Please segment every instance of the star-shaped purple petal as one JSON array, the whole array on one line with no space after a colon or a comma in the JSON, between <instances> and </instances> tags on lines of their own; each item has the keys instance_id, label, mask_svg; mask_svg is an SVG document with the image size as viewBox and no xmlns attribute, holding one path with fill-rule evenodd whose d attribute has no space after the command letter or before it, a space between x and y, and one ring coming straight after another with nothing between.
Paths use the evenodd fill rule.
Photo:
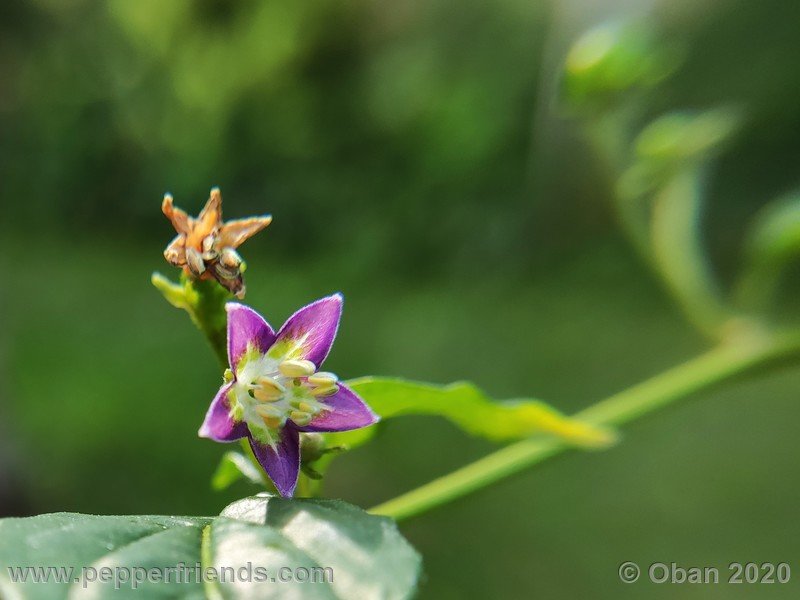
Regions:
<instances>
[{"instance_id":1,"label":"star-shaped purple petal","mask_svg":"<svg viewBox=\"0 0 800 600\"><path fill-rule=\"evenodd\" d=\"M232 418L229 394L233 384L225 384L220 389L210 405L203 423L199 431L199 436L211 439L220 442L230 442L243 438L249 434L245 423L241 421L237 422Z\"/></svg>"},{"instance_id":2,"label":"star-shaped purple petal","mask_svg":"<svg viewBox=\"0 0 800 600\"><path fill-rule=\"evenodd\" d=\"M256 458L282 495L291 497L296 486L300 467L299 432L327 432L351 430L374 424L379 419L357 394L329 373L316 373L330 351L337 332L342 310L342 295L334 294L307 305L292 315L276 334L264 318L251 308L237 303L228 303L228 356L233 378L220 388L210 407L198 435L222 442L228 442L247 437Z\"/></svg>"},{"instance_id":3,"label":"star-shaped purple petal","mask_svg":"<svg viewBox=\"0 0 800 600\"><path fill-rule=\"evenodd\" d=\"M296 311L279 330L273 347L275 354L294 359L303 359L308 360L318 367L324 362L330 350L337 333L342 311L343 298L341 294L335 294L316 301Z\"/></svg>"},{"instance_id":4,"label":"star-shaped purple petal","mask_svg":"<svg viewBox=\"0 0 800 600\"><path fill-rule=\"evenodd\" d=\"M317 416L306 426L299 427L300 431L315 432L330 432L350 430L368 426L376 423L379 419L359 396L344 384L338 384L339 389L337 393L324 399L324 403L332 410L322 412Z\"/></svg>"}]
</instances>

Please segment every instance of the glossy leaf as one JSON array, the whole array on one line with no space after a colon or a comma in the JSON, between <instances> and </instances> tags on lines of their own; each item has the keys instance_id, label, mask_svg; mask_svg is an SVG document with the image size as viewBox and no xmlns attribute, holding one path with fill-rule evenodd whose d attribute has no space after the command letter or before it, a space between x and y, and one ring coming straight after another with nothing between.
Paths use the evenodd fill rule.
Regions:
<instances>
[{"instance_id":1,"label":"glossy leaf","mask_svg":"<svg viewBox=\"0 0 800 600\"><path fill-rule=\"evenodd\" d=\"M104 516L59 513L27 518L0 520L0 599L39 599L168 598L189 599L294 598L327 599L344 598L408 598L414 594L420 570L420 556L403 538L390 519L374 516L338 500L293 500L263 496L235 502L219 517ZM10 569L43 568L50 578L48 583L33 583L33 572L27 572L28 583L13 583ZM217 580L199 581L195 575L195 566L204 572L213 566ZM191 571L180 576L175 568L183 563ZM156 568L157 577L148 572ZM51 566L61 571L46 571Z\"/></svg>"},{"instance_id":2,"label":"glossy leaf","mask_svg":"<svg viewBox=\"0 0 800 600\"><path fill-rule=\"evenodd\" d=\"M280 534L291 543L292 551L309 564L332 568L335 580L322 598L405 598L414 595L421 567L421 558L402 536L391 519L369 515L361 509L338 500L325 500L317 499L291 500L274 496L259 495L232 503L221 514L233 518L234 522L215 521L211 530L212 542L219 531L223 532L222 541L231 529L254 532L264 537L264 525ZM222 549L226 561L236 560L234 550L226 550L224 545L214 541L215 551ZM249 552L238 552L239 560L255 560Z\"/></svg>"}]
</instances>

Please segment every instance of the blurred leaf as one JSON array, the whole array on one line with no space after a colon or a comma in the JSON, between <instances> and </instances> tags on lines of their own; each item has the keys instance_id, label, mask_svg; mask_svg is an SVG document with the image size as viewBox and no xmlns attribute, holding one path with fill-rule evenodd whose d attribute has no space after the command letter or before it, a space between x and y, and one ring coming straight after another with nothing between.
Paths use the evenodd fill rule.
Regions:
<instances>
[{"instance_id":1,"label":"blurred leaf","mask_svg":"<svg viewBox=\"0 0 800 600\"><path fill-rule=\"evenodd\" d=\"M287 597L321 599L344 598L409 598L415 591L421 564L419 555L402 537L391 520L371 515L344 502L329 500L294 500L264 496L245 499L228 506L220 517L107 516L56 513L27 518L0 520L0 564L11 568L62 567L68 583L57 583L53 572L48 583L34 583L30 572L27 583L11 583L11 573L5 568L0 571L0 595L4 598L35 599L90 598L279 598ZM212 566L221 577L223 568L232 568L238 581L194 582L194 564L200 563L204 571ZM168 581L148 581L144 570L159 569L163 575L182 563L189 569L179 584L176 572ZM301 569L310 578L288 582L275 580L280 568ZM81 568L92 567L98 575L103 567L109 567L109 580L81 581ZM125 572L129 575L129 581L122 581ZM251 582L238 580L250 576Z\"/></svg>"},{"instance_id":2,"label":"blurred leaf","mask_svg":"<svg viewBox=\"0 0 800 600\"><path fill-rule=\"evenodd\" d=\"M648 124L635 139L634 146L636 154L634 162L620 176L616 186L616 194L622 203L632 204L658 189L688 163L696 164L708 158L726 142L738 128L741 118L739 112L732 108L720 108L699 113L675 112L662 116Z\"/></svg>"},{"instance_id":3,"label":"blurred leaf","mask_svg":"<svg viewBox=\"0 0 800 600\"><path fill-rule=\"evenodd\" d=\"M781 262L800 252L800 192L772 203L763 209L754 222L747 244L747 250L753 260L757 262Z\"/></svg>"},{"instance_id":4,"label":"blurred leaf","mask_svg":"<svg viewBox=\"0 0 800 600\"><path fill-rule=\"evenodd\" d=\"M185 286L180 284L174 283L164 276L155 271L151 276L151 283L161 292L164 297L172 306L189 311L192 309L187 295Z\"/></svg>"},{"instance_id":5,"label":"blurred leaf","mask_svg":"<svg viewBox=\"0 0 800 600\"><path fill-rule=\"evenodd\" d=\"M796 193L768 204L756 217L748 234L745 249L745 266L738 285L737 295L740 302L750 308L763 308L772 297L778 284L782 270L790 260L800 254L800 193Z\"/></svg>"},{"instance_id":6,"label":"blurred leaf","mask_svg":"<svg viewBox=\"0 0 800 600\"><path fill-rule=\"evenodd\" d=\"M689 159L700 159L710 152L719 148L736 130L741 118L739 112L732 108L720 108L698 113L670 113L655 120L642 130L635 143L637 155L642 159L668 164Z\"/></svg>"},{"instance_id":7,"label":"blurred leaf","mask_svg":"<svg viewBox=\"0 0 800 600\"><path fill-rule=\"evenodd\" d=\"M613 443L615 437L612 432L566 417L545 403L534 400L513 400L502 402L494 402L472 383L462 382L441 386L388 378L362 378L347 382L370 406L383 419L406 415L428 415L444 417L469 434L495 441L505 441L543 433L555 435L573 444L590 447L602 447ZM379 424L364 429L325 435L330 445L340 445L352 448L367 442L375 433Z\"/></svg>"},{"instance_id":8,"label":"blurred leaf","mask_svg":"<svg viewBox=\"0 0 800 600\"><path fill-rule=\"evenodd\" d=\"M225 489L237 481L244 477L252 483L260 486L263 482L263 477L261 473L246 456L238 452L232 451L227 451L221 458L217 468L212 478L212 488L218 491Z\"/></svg>"}]
</instances>

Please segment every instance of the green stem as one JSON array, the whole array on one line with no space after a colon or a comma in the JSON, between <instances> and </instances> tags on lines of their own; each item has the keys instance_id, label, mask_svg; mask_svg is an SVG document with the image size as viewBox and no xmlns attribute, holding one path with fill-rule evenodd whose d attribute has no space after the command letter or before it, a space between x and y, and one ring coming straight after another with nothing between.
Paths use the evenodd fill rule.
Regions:
<instances>
[{"instance_id":1,"label":"green stem","mask_svg":"<svg viewBox=\"0 0 800 600\"><path fill-rule=\"evenodd\" d=\"M223 369L228 368L227 345L227 315L225 309L225 303L231 299L230 293L215 281L188 280L185 285L194 292L193 301L190 306L189 314L195 324L205 336Z\"/></svg>"},{"instance_id":2,"label":"green stem","mask_svg":"<svg viewBox=\"0 0 800 600\"><path fill-rule=\"evenodd\" d=\"M718 340L723 333L722 328L731 317L731 311L722 299L715 277L702 245L701 234L702 181L703 169L701 165L691 165L677 171L654 195L651 201L653 209L650 228L653 266L688 319L697 329L712 339Z\"/></svg>"},{"instance_id":3,"label":"green stem","mask_svg":"<svg viewBox=\"0 0 800 600\"><path fill-rule=\"evenodd\" d=\"M597 425L610 426L621 425L666 406L691 394L792 354L800 353L800 340L796 338L774 339L752 332L747 337L740 335L740 343L724 343L697 357L597 403L578 413L574 417ZM407 493L372 508L369 512L390 517L398 520L414 516L485 487L571 448L559 440L539 437L523 440L503 448L479 460Z\"/></svg>"}]
</instances>

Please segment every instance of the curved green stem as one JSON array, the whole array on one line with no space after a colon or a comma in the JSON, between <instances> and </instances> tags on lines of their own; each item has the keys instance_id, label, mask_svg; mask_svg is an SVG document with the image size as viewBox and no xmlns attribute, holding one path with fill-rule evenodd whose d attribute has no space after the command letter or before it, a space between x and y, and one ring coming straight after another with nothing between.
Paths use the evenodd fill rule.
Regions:
<instances>
[{"instance_id":1,"label":"curved green stem","mask_svg":"<svg viewBox=\"0 0 800 600\"><path fill-rule=\"evenodd\" d=\"M785 338L772 338L753 332L738 336L738 343L724 343L697 357L597 403L578 413L575 417L597 425L610 426L621 425L700 391L777 360L800 352L800 341L797 337ZM569 446L558 440L540 437L523 440L503 448L479 460L407 493L372 508L369 512L390 517L398 520L414 516L480 489L567 450Z\"/></svg>"},{"instance_id":2,"label":"curved green stem","mask_svg":"<svg viewBox=\"0 0 800 600\"><path fill-rule=\"evenodd\" d=\"M703 202L702 182L704 165L699 159L677 169L656 187L622 191L621 181L643 168L648 180L659 181L665 174L645 168L647 164L638 160L629 153L633 144L630 132L634 113L621 110L600 117L587 125L588 140L603 163L612 190L617 217L623 230L640 256L664 283L666 288L692 324L712 341L719 341L724 335L723 324L733 316L733 312L722 297L714 274L702 245L700 226L700 215Z\"/></svg>"},{"instance_id":3,"label":"curved green stem","mask_svg":"<svg viewBox=\"0 0 800 600\"><path fill-rule=\"evenodd\" d=\"M652 202L653 211L650 228L654 268L664 281L666 286L692 324L711 339L719 339L723 333L723 326L732 317L731 311L722 299L715 277L701 242L700 217L702 202L702 186L703 170L701 165L691 165L677 171L654 195Z\"/></svg>"}]
</instances>

